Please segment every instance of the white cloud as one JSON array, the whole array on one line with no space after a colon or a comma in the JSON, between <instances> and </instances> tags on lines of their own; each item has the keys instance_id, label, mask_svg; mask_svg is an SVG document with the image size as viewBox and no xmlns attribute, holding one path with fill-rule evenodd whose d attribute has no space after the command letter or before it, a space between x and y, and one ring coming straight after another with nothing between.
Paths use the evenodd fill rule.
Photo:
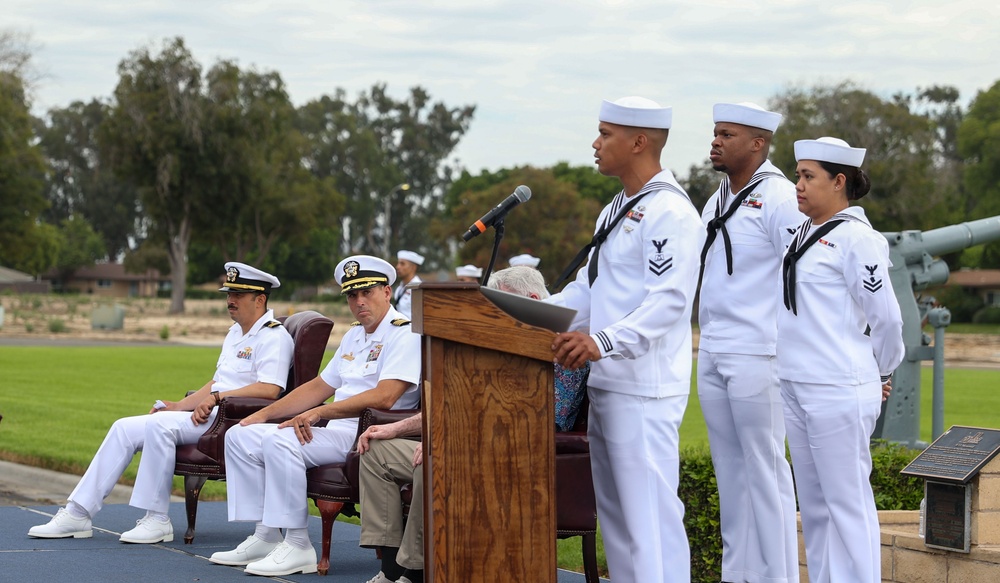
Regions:
<instances>
[{"instance_id":1,"label":"white cloud","mask_svg":"<svg viewBox=\"0 0 1000 583\"><path fill-rule=\"evenodd\" d=\"M457 153L471 171L527 164L545 166L561 160L590 165L599 100L637 93L674 106L674 127L665 155L665 163L681 174L706 157L711 131L711 105L720 100L764 102L788 86L852 80L884 96L934 84L958 86L965 101L1000 78L993 56L1000 48L996 25L1000 8L977 0L959 0L947 3L906 0L815 2L803 0L724 1L720 0L607 0L457 1L358 0L267 2L70 2L66 0L8 1L3 26L29 31L43 47L36 56L40 67L49 74L37 91L36 111L68 105L71 101L110 96L117 80L116 66L132 49L179 35L206 69L221 57L281 73L294 101L299 104L342 87L350 97L378 82L386 82L392 95L401 96L418 83L449 106L476 104L476 117Z\"/></svg>"}]
</instances>

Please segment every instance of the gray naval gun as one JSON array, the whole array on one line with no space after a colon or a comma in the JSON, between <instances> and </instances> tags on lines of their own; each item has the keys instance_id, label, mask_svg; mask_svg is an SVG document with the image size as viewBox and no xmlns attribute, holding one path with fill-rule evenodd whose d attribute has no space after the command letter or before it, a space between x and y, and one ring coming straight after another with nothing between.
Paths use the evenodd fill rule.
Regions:
<instances>
[{"instance_id":1,"label":"gray naval gun","mask_svg":"<svg viewBox=\"0 0 1000 583\"><path fill-rule=\"evenodd\" d=\"M950 323L951 314L946 307L937 306L934 298L917 296L917 292L932 286L944 284L949 277L949 269L944 261L936 257L1000 239L1000 216L987 218L944 227L923 232L915 230L883 233L890 245L890 277L903 319L903 337L906 350L904 359L893 375L891 395L884 404L872 437L906 444L911 447L922 447L927 444L919 442L920 419L921 361L934 360L933 439L943 434L943 418L944 330ZM922 331L925 320L934 330L934 341Z\"/></svg>"}]
</instances>

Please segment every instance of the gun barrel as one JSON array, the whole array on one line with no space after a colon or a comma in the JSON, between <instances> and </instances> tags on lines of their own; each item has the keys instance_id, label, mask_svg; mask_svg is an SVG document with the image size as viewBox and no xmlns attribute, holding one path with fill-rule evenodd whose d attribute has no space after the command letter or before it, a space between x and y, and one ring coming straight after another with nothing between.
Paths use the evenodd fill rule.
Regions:
<instances>
[{"instance_id":1,"label":"gun barrel","mask_svg":"<svg viewBox=\"0 0 1000 583\"><path fill-rule=\"evenodd\" d=\"M935 256L960 250L1000 239L1000 216L986 218L931 230L924 233L923 240L928 254Z\"/></svg>"},{"instance_id":2,"label":"gun barrel","mask_svg":"<svg viewBox=\"0 0 1000 583\"><path fill-rule=\"evenodd\" d=\"M884 233L891 246L895 246L908 263L921 261L925 253L933 257L1000 239L1000 215L934 229L921 233L917 231L905 231L897 233Z\"/></svg>"}]
</instances>

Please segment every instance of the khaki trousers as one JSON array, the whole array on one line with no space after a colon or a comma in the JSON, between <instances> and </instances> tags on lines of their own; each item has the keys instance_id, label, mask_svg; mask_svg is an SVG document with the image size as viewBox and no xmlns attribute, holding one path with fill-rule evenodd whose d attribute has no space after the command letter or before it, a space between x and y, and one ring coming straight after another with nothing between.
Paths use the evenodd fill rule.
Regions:
<instances>
[{"instance_id":1,"label":"khaki trousers","mask_svg":"<svg viewBox=\"0 0 1000 583\"><path fill-rule=\"evenodd\" d=\"M360 474L361 524L360 547L386 546L399 548L396 561L402 568L421 571L424 567L423 522L423 470L421 466L413 467L413 456L419 442L406 439L370 440L371 449L361 456ZM412 500L408 517L404 522L399 486L412 483Z\"/></svg>"}]
</instances>

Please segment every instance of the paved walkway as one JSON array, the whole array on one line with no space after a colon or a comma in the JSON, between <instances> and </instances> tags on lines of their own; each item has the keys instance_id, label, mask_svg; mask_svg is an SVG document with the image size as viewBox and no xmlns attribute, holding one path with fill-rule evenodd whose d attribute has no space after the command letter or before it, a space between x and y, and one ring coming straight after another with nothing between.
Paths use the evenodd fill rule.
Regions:
<instances>
[{"instance_id":1,"label":"paved walkway","mask_svg":"<svg viewBox=\"0 0 1000 583\"><path fill-rule=\"evenodd\" d=\"M203 502L199 504L197 533L193 545L183 544L186 519L182 498L175 497L169 513L175 530L174 542L151 545L133 545L119 542L119 534L132 528L143 512L127 505L131 492L128 486L117 486L94 521L94 536L89 539L36 539L25 536L30 527L47 521L56 511L79 480L76 476L0 461L0 579L3 583L28 582L117 583L239 582L244 583L260 580L316 582L315 574L256 579L245 574L242 569L211 564L207 559L214 552L233 548L253 532L250 524L228 522L225 502ZM336 583L365 583L379 571L379 564L372 550L359 548L360 526L338 521L333 528L329 581ZM319 517L311 517L308 528L314 547L319 551L321 538ZM586 580L582 574L559 570L557 583L582 583Z\"/></svg>"}]
</instances>

